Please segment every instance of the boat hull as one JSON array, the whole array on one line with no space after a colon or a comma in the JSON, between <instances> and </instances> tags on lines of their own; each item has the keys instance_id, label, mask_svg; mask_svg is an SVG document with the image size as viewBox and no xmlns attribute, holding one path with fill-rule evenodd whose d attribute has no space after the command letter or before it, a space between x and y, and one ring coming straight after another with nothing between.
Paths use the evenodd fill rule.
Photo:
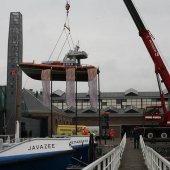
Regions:
<instances>
[{"instance_id":1,"label":"boat hull","mask_svg":"<svg viewBox=\"0 0 170 170\"><path fill-rule=\"evenodd\" d=\"M73 154L71 161L71 163L69 164L75 165L86 166L89 162L89 154L90 144L89 146L90 141L90 137L88 136L71 136L71 140L70 144L72 147L74 151ZM96 143L94 140L94 147L96 147Z\"/></svg>"},{"instance_id":2,"label":"boat hull","mask_svg":"<svg viewBox=\"0 0 170 170\"><path fill-rule=\"evenodd\" d=\"M3 170L32 170L30 169L37 170L65 170L68 165L70 162L72 155L72 151L63 151L63 152L45 153L45 154L43 153L34 155L18 156L12 156L8 158L9 159L4 162L1 162L0 165L0 169Z\"/></svg>"},{"instance_id":3,"label":"boat hull","mask_svg":"<svg viewBox=\"0 0 170 170\"><path fill-rule=\"evenodd\" d=\"M79 81L84 81L82 82L88 81L88 69L95 68L94 66L65 66L45 64L40 64L20 63L19 65L22 70L31 78L37 80L41 80L41 76L42 70L49 69L53 70L51 71L52 79L54 81L66 81L66 69L69 68L75 68L76 70L76 80ZM99 74L99 71L98 72Z\"/></svg>"},{"instance_id":4,"label":"boat hull","mask_svg":"<svg viewBox=\"0 0 170 170\"><path fill-rule=\"evenodd\" d=\"M70 138L55 138L57 139L51 138L34 138L29 140L23 141L25 142L16 143L12 146L4 150L0 150L0 170L21 170L25 169L32 170L30 169L37 170L48 170L46 169L53 170L63 170L67 167L70 162L73 153L73 149L72 148L69 144L70 142Z\"/></svg>"}]
</instances>

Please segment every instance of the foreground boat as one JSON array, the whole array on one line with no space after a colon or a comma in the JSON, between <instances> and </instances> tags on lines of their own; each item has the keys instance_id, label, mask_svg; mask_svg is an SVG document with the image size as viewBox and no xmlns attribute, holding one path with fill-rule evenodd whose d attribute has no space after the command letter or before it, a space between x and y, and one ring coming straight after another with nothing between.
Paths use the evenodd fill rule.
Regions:
<instances>
[{"instance_id":1,"label":"foreground boat","mask_svg":"<svg viewBox=\"0 0 170 170\"><path fill-rule=\"evenodd\" d=\"M75 165L83 167L87 166L90 162L89 162L91 158L94 155L90 155L91 151L92 148L94 150L97 145L96 141L94 140L93 135L91 139L90 136L72 136L70 137L71 139L70 144L73 148L74 151L72 157L71 161L69 165L72 166L70 165L77 166Z\"/></svg>"},{"instance_id":2,"label":"foreground boat","mask_svg":"<svg viewBox=\"0 0 170 170\"><path fill-rule=\"evenodd\" d=\"M73 147L74 151L72 158L72 159L71 163L75 165L76 164L81 164L79 163L88 164L89 157L88 152L89 154L89 138L90 140L89 136L71 136L70 146L71 145Z\"/></svg>"},{"instance_id":3,"label":"foreground boat","mask_svg":"<svg viewBox=\"0 0 170 170\"><path fill-rule=\"evenodd\" d=\"M68 165L70 163L73 152L73 149L70 144L70 138L34 138L32 139L26 140L22 142L16 143L13 145L4 150L0 150L0 169L3 170L28 170L32 169L37 170L35 169L48 170L46 169L55 170L64 170Z\"/></svg>"}]
</instances>

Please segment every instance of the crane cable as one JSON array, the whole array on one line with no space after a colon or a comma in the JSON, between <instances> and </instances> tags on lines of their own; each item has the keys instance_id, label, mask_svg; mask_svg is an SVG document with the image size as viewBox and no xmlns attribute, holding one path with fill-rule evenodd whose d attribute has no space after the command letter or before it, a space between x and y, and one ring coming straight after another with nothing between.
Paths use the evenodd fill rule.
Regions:
<instances>
[{"instance_id":1,"label":"crane cable","mask_svg":"<svg viewBox=\"0 0 170 170\"><path fill-rule=\"evenodd\" d=\"M48 59L48 62L50 60L56 48L61 37L64 31L64 27L63 29L54 47Z\"/></svg>"},{"instance_id":2,"label":"crane cable","mask_svg":"<svg viewBox=\"0 0 170 170\"><path fill-rule=\"evenodd\" d=\"M67 13L67 20L66 21L68 20L68 25L70 38L72 43L74 49L74 44L70 31L69 22L68 15L70 7L70 0L67 1L67 0L66 1L66 6L65 6ZM65 25L66 27L66 24ZM66 22L65 22L65 23L66 23Z\"/></svg>"},{"instance_id":3,"label":"crane cable","mask_svg":"<svg viewBox=\"0 0 170 170\"><path fill-rule=\"evenodd\" d=\"M68 40L69 43L68 38L69 34L67 35L66 36L66 40L64 42L59 54L57 58L57 60L58 60L65 45Z\"/></svg>"},{"instance_id":4,"label":"crane cable","mask_svg":"<svg viewBox=\"0 0 170 170\"><path fill-rule=\"evenodd\" d=\"M69 35L74 49L74 45L73 40L71 36L69 24L69 20L68 16L70 7L70 1L66 1L65 10L66 8L66 17L64 25L64 28L63 28L61 33L51 53L49 57L48 61L50 60L59 42L64 32L65 32L66 38L61 49L57 58L57 60L58 60L66 43L67 41L70 49L71 51L71 46L69 40ZM68 34L67 32L66 30L68 30Z\"/></svg>"},{"instance_id":5,"label":"crane cable","mask_svg":"<svg viewBox=\"0 0 170 170\"><path fill-rule=\"evenodd\" d=\"M51 58L54 53L55 50L64 32L65 32L66 36L65 42L64 42L62 47L59 53L57 60L58 60L66 43L67 41L69 45L70 50L71 48L71 46L69 42L69 41L68 37L69 39L69 35L74 49L74 45L73 40L71 36L69 24L69 20L68 16L70 7L70 0L68 1L66 0L66 6L65 4L66 14L66 18L64 24L64 28L63 28L61 33L55 45L54 46L54 47L51 53L50 54L49 58L48 59L49 62ZM28 80L29 78L26 79L23 89L24 87L25 89ZM67 29L69 33L67 35L66 29Z\"/></svg>"}]
</instances>

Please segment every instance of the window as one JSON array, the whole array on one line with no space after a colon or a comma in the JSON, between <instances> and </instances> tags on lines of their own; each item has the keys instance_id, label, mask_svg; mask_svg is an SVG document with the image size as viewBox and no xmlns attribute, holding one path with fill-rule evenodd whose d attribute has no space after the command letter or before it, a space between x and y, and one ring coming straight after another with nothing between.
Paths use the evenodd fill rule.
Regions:
<instances>
[{"instance_id":1,"label":"window","mask_svg":"<svg viewBox=\"0 0 170 170\"><path fill-rule=\"evenodd\" d=\"M122 102L127 102L127 99L122 99Z\"/></svg>"},{"instance_id":2,"label":"window","mask_svg":"<svg viewBox=\"0 0 170 170\"><path fill-rule=\"evenodd\" d=\"M116 104L121 104L121 99L116 99Z\"/></svg>"},{"instance_id":3,"label":"window","mask_svg":"<svg viewBox=\"0 0 170 170\"><path fill-rule=\"evenodd\" d=\"M102 102L102 104L101 102L102 106L107 106L107 102Z\"/></svg>"}]
</instances>

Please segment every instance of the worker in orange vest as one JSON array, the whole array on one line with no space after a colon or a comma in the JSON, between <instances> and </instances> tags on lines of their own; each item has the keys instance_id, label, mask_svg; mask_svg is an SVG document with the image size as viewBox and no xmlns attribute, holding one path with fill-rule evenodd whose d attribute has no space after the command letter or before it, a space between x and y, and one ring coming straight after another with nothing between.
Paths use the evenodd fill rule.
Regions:
<instances>
[{"instance_id":1,"label":"worker in orange vest","mask_svg":"<svg viewBox=\"0 0 170 170\"><path fill-rule=\"evenodd\" d=\"M84 135L88 135L88 130L85 126L84 131Z\"/></svg>"},{"instance_id":2,"label":"worker in orange vest","mask_svg":"<svg viewBox=\"0 0 170 170\"><path fill-rule=\"evenodd\" d=\"M109 135L112 141L113 139L114 141L115 136L115 132L114 129L110 129L109 134Z\"/></svg>"}]
</instances>

